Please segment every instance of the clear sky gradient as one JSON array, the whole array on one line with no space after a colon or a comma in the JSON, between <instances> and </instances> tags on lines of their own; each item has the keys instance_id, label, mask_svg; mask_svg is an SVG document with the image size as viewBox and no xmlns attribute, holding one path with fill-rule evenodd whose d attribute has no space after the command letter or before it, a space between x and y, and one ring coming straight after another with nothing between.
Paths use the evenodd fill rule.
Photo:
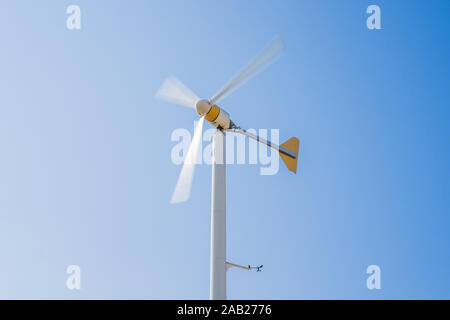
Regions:
<instances>
[{"instance_id":1,"label":"clear sky gradient","mask_svg":"<svg viewBox=\"0 0 450 320\"><path fill-rule=\"evenodd\" d=\"M155 100L155 93L166 76L175 75L201 97L208 98L277 34L285 40L286 49L278 61L222 101L221 106L231 114L232 119L244 127L279 129L281 141L295 135L301 140L298 174L294 175L281 164L277 175L261 176L259 165L230 165L227 169L227 254L230 261L241 264L265 264L261 274L232 268L228 273L228 298L233 299L341 299L450 298L449 211L450 161L449 94L450 1L222 1L85 1L7 1L0 4L0 298L42 298L85 299L96 298L207 299L209 295L209 263L211 166L201 164L196 171L191 201L177 205L168 204L181 167L171 163L171 133L178 128L192 129L195 115L191 110ZM81 291L66 289L66 267L73 264L81 266ZM382 290L366 289L366 267L372 264L380 265ZM71 3L81 6L81 30L66 29L66 9ZM366 8L371 4L380 5L382 30L368 30Z\"/></svg>"}]
</instances>

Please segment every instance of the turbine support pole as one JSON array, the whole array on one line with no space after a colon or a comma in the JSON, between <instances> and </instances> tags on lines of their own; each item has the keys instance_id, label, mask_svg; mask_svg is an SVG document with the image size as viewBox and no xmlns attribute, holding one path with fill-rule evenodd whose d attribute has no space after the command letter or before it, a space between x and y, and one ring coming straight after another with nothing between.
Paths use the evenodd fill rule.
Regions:
<instances>
[{"instance_id":1,"label":"turbine support pole","mask_svg":"<svg viewBox=\"0 0 450 320\"><path fill-rule=\"evenodd\" d=\"M226 163L225 150L226 146L225 139L225 131L221 130L217 130L213 135L212 150L212 182L211 205L211 236L210 259L210 300L226 300L226 271L227 267L226 262Z\"/></svg>"}]
</instances>

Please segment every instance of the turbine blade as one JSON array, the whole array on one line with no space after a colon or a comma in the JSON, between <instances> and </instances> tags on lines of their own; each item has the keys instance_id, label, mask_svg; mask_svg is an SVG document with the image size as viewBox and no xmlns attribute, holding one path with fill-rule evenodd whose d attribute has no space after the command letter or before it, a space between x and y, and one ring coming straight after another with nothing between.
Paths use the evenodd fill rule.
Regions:
<instances>
[{"instance_id":1,"label":"turbine blade","mask_svg":"<svg viewBox=\"0 0 450 320\"><path fill-rule=\"evenodd\" d=\"M242 84L252 76L254 75L264 67L275 60L280 54L284 48L283 40L279 37L276 38L270 42L268 46L245 68L228 82L225 86L210 99L211 104L215 104L222 99L232 91Z\"/></svg>"},{"instance_id":2,"label":"turbine blade","mask_svg":"<svg viewBox=\"0 0 450 320\"><path fill-rule=\"evenodd\" d=\"M163 83L156 94L156 98L164 100L180 105L190 107L195 109L196 103L200 99L189 89L180 81L174 77L168 77Z\"/></svg>"},{"instance_id":3,"label":"turbine blade","mask_svg":"<svg viewBox=\"0 0 450 320\"><path fill-rule=\"evenodd\" d=\"M180 174L173 194L170 202L171 204L183 202L189 199L191 191L192 184L195 168L195 164L199 151L201 143L202 137L202 130L204 121L204 117L201 117L199 121L195 130L194 135L185 158L183 166Z\"/></svg>"}]
</instances>

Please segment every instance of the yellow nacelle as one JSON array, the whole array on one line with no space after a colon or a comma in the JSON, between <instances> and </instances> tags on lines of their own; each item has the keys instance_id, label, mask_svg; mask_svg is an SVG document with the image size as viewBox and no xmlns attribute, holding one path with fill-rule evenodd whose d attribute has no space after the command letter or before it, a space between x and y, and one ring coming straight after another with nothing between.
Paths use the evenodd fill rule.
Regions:
<instances>
[{"instance_id":1,"label":"yellow nacelle","mask_svg":"<svg viewBox=\"0 0 450 320\"><path fill-rule=\"evenodd\" d=\"M225 130L230 128L231 124L230 118L228 113L216 105L211 105L208 100L199 100L196 104L196 108L199 115L204 116L207 121L208 121L216 127L220 129L224 129Z\"/></svg>"}]
</instances>

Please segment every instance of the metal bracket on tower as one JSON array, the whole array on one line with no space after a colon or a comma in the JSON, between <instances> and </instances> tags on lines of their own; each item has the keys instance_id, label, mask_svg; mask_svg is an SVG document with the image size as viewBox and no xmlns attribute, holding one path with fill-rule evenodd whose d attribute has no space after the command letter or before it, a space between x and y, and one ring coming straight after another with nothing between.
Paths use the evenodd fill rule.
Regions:
<instances>
[{"instance_id":1,"label":"metal bracket on tower","mask_svg":"<svg viewBox=\"0 0 450 320\"><path fill-rule=\"evenodd\" d=\"M263 265L257 266L253 266L247 265L249 266L243 266L235 264L228 262L226 262L226 268L227 270L232 267L235 267L247 270L252 270L256 269L257 272L261 272L263 267Z\"/></svg>"}]
</instances>

